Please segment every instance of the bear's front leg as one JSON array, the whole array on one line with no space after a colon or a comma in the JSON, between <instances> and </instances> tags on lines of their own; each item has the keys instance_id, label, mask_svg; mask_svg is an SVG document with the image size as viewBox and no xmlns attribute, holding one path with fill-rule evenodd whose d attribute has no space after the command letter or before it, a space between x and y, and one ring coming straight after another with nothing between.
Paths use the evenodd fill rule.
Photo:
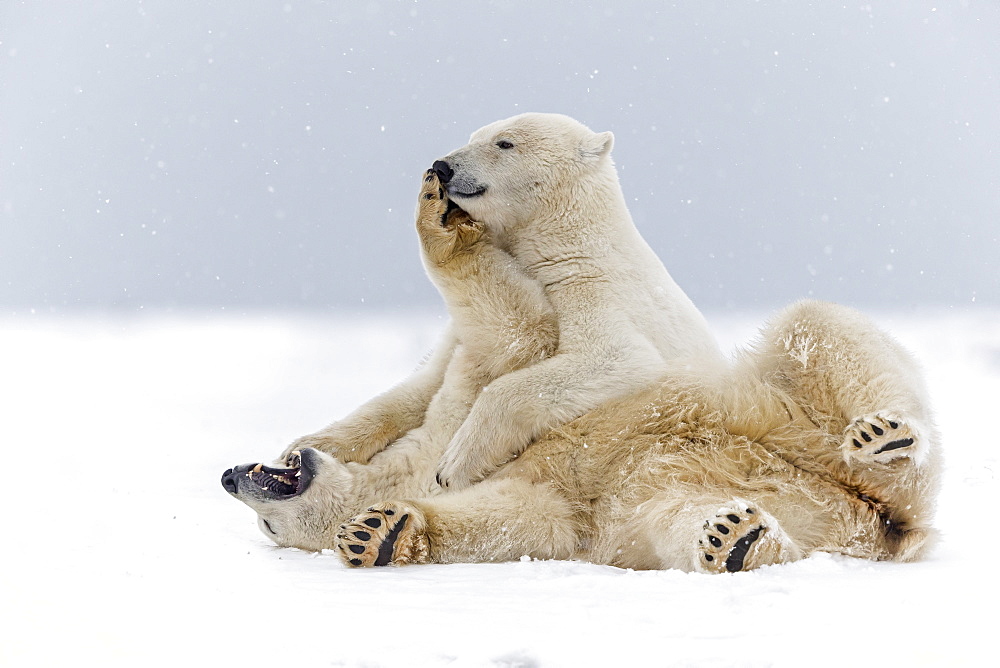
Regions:
<instances>
[{"instance_id":1,"label":"bear's front leg","mask_svg":"<svg viewBox=\"0 0 1000 668\"><path fill-rule=\"evenodd\" d=\"M453 273L457 268L455 262L472 253L474 247L484 236L484 226L472 220L469 215L449 200L435 172L428 170L425 174L421 187L418 202L416 224L428 270L433 274L444 272Z\"/></svg>"},{"instance_id":2,"label":"bear's front leg","mask_svg":"<svg viewBox=\"0 0 1000 668\"><path fill-rule=\"evenodd\" d=\"M507 461L519 455L529 444L548 430L571 421L607 401L624 395L657 379L662 369L662 361L655 355L610 343L595 350L562 351L533 365L510 372L489 383L476 399L468 416L447 446L439 467L438 479L441 486L459 489L481 480Z\"/></svg>"}]
</instances>

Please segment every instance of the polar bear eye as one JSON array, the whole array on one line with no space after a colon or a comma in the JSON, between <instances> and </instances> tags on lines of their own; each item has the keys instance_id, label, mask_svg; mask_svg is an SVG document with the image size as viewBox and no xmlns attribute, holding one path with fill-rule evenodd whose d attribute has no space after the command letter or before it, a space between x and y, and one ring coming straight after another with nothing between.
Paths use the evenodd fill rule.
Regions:
<instances>
[{"instance_id":1,"label":"polar bear eye","mask_svg":"<svg viewBox=\"0 0 1000 668\"><path fill-rule=\"evenodd\" d=\"M502 149L510 149L514 147L513 143L507 140L499 140L496 144L496 146Z\"/></svg>"}]
</instances>

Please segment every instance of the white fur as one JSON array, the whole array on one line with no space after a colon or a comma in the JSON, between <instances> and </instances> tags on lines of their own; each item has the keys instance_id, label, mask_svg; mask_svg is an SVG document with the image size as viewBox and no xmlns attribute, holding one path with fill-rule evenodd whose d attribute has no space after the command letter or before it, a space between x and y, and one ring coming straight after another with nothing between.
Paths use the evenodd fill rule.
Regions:
<instances>
[{"instance_id":1,"label":"white fur","mask_svg":"<svg viewBox=\"0 0 1000 668\"><path fill-rule=\"evenodd\" d=\"M496 244L511 254L528 275L542 285L559 323L558 349L551 358L497 379L480 395L465 422L448 445L440 471L440 478L452 487L463 487L489 473L546 431L606 402L652 382L678 361L701 368L717 365L721 355L702 315L673 280L637 231L628 212L610 155L613 139L611 132L595 133L571 118L554 114L526 114L488 125L473 134L468 145L442 158L455 172L447 187L449 196L491 231ZM508 142L514 146L501 149L500 142Z\"/></svg>"},{"instance_id":2,"label":"white fur","mask_svg":"<svg viewBox=\"0 0 1000 668\"><path fill-rule=\"evenodd\" d=\"M709 572L749 569L791 561L821 550L872 559L914 560L925 553L934 535L932 522L940 470L940 449L922 378L910 356L861 314L842 306L806 301L788 308L763 330L759 342L739 358L733 368L715 375L674 369L658 384L614 401L548 433L483 482L457 492L443 493L433 478L445 438L461 418L461 406L475 391L450 392L449 373L465 374L456 356L428 410L428 421L364 464L344 463L310 448L302 452L317 473L306 493L285 501L261 500L243 486L237 496L259 513L262 530L277 543L309 549L340 548L350 564L354 555L344 549L373 504L385 523L387 507L405 522L391 563L501 561L527 555L538 558L577 558L629 568L671 568ZM752 528L760 535L735 565L730 563L737 544ZM902 436L913 443L880 453L878 447ZM550 343L543 334L532 342L541 354ZM493 282L469 283L488 290Z\"/></svg>"},{"instance_id":3,"label":"white fur","mask_svg":"<svg viewBox=\"0 0 1000 668\"><path fill-rule=\"evenodd\" d=\"M393 447L371 447L370 463L342 462L313 446L301 451L315 477L304 493L283 500L267 499L241 476L236 496L258 512L262 530L278 544L311 549L338 547L353 564L347 547L364 548L366 557L383 550L356 541L366 512L401 523L392 563L510 560L524 554L541 558L575 557L629 568L669 568L721 572L790 561L821 550L874 559L915 560L929 546L940 467L939 441L916 362L856 310L806 301L788 308L763 330L759 341L727 369L715 364L714 347L705 350L698 335L670 362L656 342L684 340L681 322L653 311L677 309L652 303L631 318L628 294L614 295L601 279L607 271L624 281L630 263L591 262L596 255L578 251L567 270L559 261L524 262L532 256L521 212L475 222L461 212L442 218L446 203L433 182L425 181L418 220L426 264L455 317L444 350L414 379L362 408L340 433L389 438ZM444 495L434 476L448 439L450 455L465 448L502 466L481 483ZM607 137L582 132L566 145L578 146L579 175L606 159ZM510 450L492 450L462 433L472 423ZM527 137L500 126L496 135L517 146ZM517 456L519 438L534 438L524 424L540 431L536 442ZM480 186L481 172L465 179L456 168L457 187ZM630 247L641 267L645 247L636 235ZM580 234L581 249L601 234ZM572 417L595 401L600 405L576 420ZM299 443L329 445L323 435ZM637 364L646 350L649 369Z\"/></svg>"},{"instance_id":4,"label":"white fur","mask_svg":"<svg viewBox=\"0 0 1000 668\"><path fill-rule=\"evenodd\" d=\"M447 445L439 470L439 481L455 490L487 476L549 429L577 417L613 398L623 396L660 378L670 365L708 369L721 364L721 355L702 315L673 280L632 224L610 155L613 139L611 132L595 133L573 119L558 114L523 114L476 130L468 145L443 158L454 170L447 194L486 229L492 250L510 263L504 284L514 284L523 295L526 278L539 286L559 328L555 353L489 379ZM457 320L470 292L490 301L501 293L460 287L465 280L435 270L424 261L445 297L454 320L433 356L411 378L365 404L344 419L291 444L282 456L309 446L348 462L364 462L426 421L432 397L450 383L480 383L455 371L446 382L445 373L460 347L476 346L480 360L486 347L496 349L496 337L503 327L470 329ZM476 315L492 323L503 319L503 310L534 301L511 302L500 307L479 306ZM514 145L507 150L496 145L501 139Z\"/></svg>"},{"instance_id":5,"label":"white fur","mask_svg":"<svg viewBox=\"0 0 1000 668\"><path fill-rule=\"evenodd\" d=\"M674 568L713 573L790 562L820 550L876 560L913 560L925 553L934 535L932 521L940 469L939 444L920 378L904 350L857 312L831 304L803 302L785 310L732 370L715 377L669 373L662 384L610 403L546 435L485 482L456 493L399 501L417 525L427 549L426 562L503 561L523 554L541 558L573 557L629 568ZM912 422L922 424L921 440L885 459L873 456L844 459L840 446L855 417L885 411L894 414L899 431ZM726 558L752 528L761 533L737 565L730 568ZM802 364L801 345L813 347L808 360ZM719 533L718 525L727 524L729 533Z\"/></svg>"},{"instance_id":6,"label":"white fur","mask_svg":"<svg viewBox=\"0 0 1000 668\"><path fill-rule=\"evenodd\" d=\"M746 554L739 570L792 561L820 550L871 559L913 560L924 554L934 535L932 522L940 469L940 449L920 377L905 351L855 311L830 304L803 302L783 311L731 370L716 376L669 374L661 384L609 403L548 433L485 481L458 492L443 493L433 480L442 440L425 425L374 457L370 464L343 463L310 448L302 456L319 458L316 477L305 494L286 501L263 502L242 492L236 495L259 513L263 531L279 544L314 549L342 547L345 531L339 524L377 502L409 517L404 543L424 546L417 560L444 563L511 560L525 554L538 558L577 558L629 568L672 568L709 572L725 571L732 541L716 551L709 533L729 515L739 516L740 530L762 527L765 531ZM910 423L921 423L920 441L888 458L872 454L844 459L840 446L858 416L890 412L900 430ZM438 394L430 412L454 399ZM802 345L812 349L803 365ZM742 536L714 534L730 541Z\"/></svg>"}]
</instances>

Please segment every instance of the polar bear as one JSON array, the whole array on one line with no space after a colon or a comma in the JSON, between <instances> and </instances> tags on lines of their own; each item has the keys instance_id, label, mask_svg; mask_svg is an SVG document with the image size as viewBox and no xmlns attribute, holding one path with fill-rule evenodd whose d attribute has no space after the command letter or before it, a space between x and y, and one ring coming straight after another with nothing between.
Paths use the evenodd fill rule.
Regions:
<instances>
[{"instance_id":1,"label":"polar bear","mask_svg":"<svg viewBox=\"0 0 1000 668\"><path fill-rule=\"evenodd\" d=\"M458 490L486 476L548 430L659 379L669 366L711 368L722 364L722 356L704 319L636 230L627 208L610 155L614 136L609 132L597 133L563 115L529 113L494 123L474 132L468 144L434 163L434 170L451 200L489 231L492 246L509 255L522 273L540 285L558 325L557 349L548 358L496 377L476 399L445 450L438 474L439 484ZM427 363L403 383L360 407L345 419L291 444L281 458L285 461L292 451L313 448L344 461L364 462L425 421L425 413L443 381L460 340L452 326Z\"/></svg>"},{"instance_id":2,"label":"polar bear","mask_svg":"<svg viewBox=\"0 0 1000 668\"><path fill-rule=\"evenodd\" d=\"M575 558L634 569L671 568L712 573L741 571L796 560L819 550L872 559L914 560L925 552L934 534L932 521L940 468L939 446L920 372L911 356L861 314L844 307L807 300L788 308L763 329L758 341L725 370L668 369L660 382L604 405L546 434L483 481L460 491L446 492L433 480L446 439L432 430L456 427L468 402L492 384L489 379L544 363L556 350L561 329L553 328L547 297L478 225L449 210L431 175L427 175L419 224L425 251L451 304L465 309L490 304L475 317L456 319L461 338L504 337L504 322L536 319L542 325L525 328L519 347L485 346L470 351L466 363L476 364L477 355L497 356L477 386L450 395L448 379L431 402L428 421L366 464L344 463L312 447L292 456L289 469L247 464L225 472L222 485L257 512L262 531L278 544L315 550L334 547L349 566L498 561L520 558ZM469 377L456 361L445 374ZM536 304L525 313L525 299Z\"/></svg>"},{"instance_id":3,"label":"polar bear","mask_svg":"<svg viewBox=\"0 0 1000 668\"><path fill-rule=\"evenodd\" d=\"M660 384L614 401L548 433L484 481L464 490L430 497L389 500L375 504L339 527L335 546L348 566L504 561L527 555L536 558L574 558L633 569L673 568L704 573L734 572L793 561L820 551L878 560L912 561L925 553L935 535L932 521L940 471L938 439L916 362L896 343L855 310L809 300L789 307L762 330L758 341L729 370L715 377L669 372Z\"/></svg>"}]
</instances>

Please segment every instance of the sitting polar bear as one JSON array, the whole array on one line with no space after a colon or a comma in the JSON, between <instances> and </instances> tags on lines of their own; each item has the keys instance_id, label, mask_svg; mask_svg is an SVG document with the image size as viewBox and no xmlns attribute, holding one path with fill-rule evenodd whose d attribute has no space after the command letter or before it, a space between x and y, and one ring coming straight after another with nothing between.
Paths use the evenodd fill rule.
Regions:
<instances>
[{"instance_id":1,"label":"sitting polar bear","mask_svg":"<svg viewBox=\"0 0 1000 668\"><path fill-rule=\"evenodd\" d=\"M444 492L434 479L448 433L463 419L463 407L492 391L492 380L540 365L558 353L562 330L547 296L493 240L492 231L449 206L434 174L427 174L417 221L428 267L455 313L453 335L474 345L459 345L427 410L427 422L365 464L342 462L313 447L292 454L289 467L242 465L224 473L223 486L257 512L262 531L278 544L312 550L335 548L349 566L501 561L521 558L572 558L636 569L669 568L712 573L748 570L825 551L872 559L913 560L928 547L940 465L936 434L916 364L894 341L853 309L811 301L789 307L764 328L757 343L724 372L670 369L659 382L612 401L548 433L483 481L460 491ZM512 339L508 323L535 323L517 329Z\"/></svg>"},{"instance_id":2,"label":"sitting polar bear","mask_svg":"<svg viewBox=\"0 0 1000 668\"><path fill-rule=\"evenodd\" d=\"M439 483L456 490L483 478L548 430L656 380L673 364L708 368L721 364L722 357L703 317L671 277L632 224L610 155L613 142L611 132L595 133L573 119L561 115L531 113L490 124L474 133L469 144L434 163L434 171L451 199L489 232L491 244L541 289L558 329L554 351L546 358L490 378L489 391L479 394L453 433L438 432L447 442L438 473ZM471 344L457 335L454 322L427 363L405 382L365 404L343 420L291 444L282 456L310 447L348 462L368 462L371 457L426 422L426 413L433 397L461 375L447 372L459 348ZM500 342L516 341L514 335L500 333ZM515 333L526 329L516 316ZM453 315L455 299L446 297Z\"/></svg>"}]
</instances>

